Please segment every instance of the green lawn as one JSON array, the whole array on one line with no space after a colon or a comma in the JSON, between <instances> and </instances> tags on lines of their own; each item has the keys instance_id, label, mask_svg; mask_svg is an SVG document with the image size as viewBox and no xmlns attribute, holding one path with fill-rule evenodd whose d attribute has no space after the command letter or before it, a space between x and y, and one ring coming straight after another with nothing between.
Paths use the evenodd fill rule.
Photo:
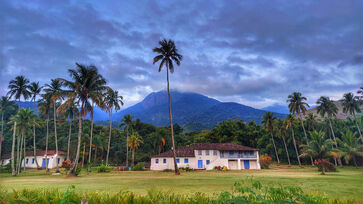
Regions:
<instances>
[{"instance_id":1,"label":"green lawn","mask_svg":"<svg viewBox=\"0 0 363 204\"><path fill-rule=\"evenodd\" d=\"M301 169L294 167L281 166L283 167L265 170L251 170L220 172L210 171L182 172L182 176L175 176L169 172L154 172L150 171L138 172L121 172L99 173L92 173L88 175L84 172L78 178L68 178L64 175L52 176L54 175L46 175L44 171L30 170L16 177L12 177L8 174L0 174L0 184L7 189L21 189L26 188L30 189L41 188L57 188L61 190L65 190L71 185L75 185L77 190L82 191L100 191L117 192L121 190L128 190L140 194L146 194L147 190L151 189L155 189L163 191L172 191L178 193L190 193L201 192L209 194L224 191L231 191L234 182L241 181L249 176L259 181L264 185L281 185L299 186L308 192L317 193L315 192L324 193L330 198L351 199L353 198L363 202L363 169L357 169L350 167L338 168L339 172L329 173L324 176L320 175L315 168L305 167Z\"/></svg>"}]
</instances>

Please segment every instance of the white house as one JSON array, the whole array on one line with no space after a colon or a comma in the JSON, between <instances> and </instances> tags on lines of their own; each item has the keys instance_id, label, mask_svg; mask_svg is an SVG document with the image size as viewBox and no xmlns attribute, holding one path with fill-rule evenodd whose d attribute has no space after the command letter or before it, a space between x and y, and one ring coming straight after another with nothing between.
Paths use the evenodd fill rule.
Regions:
<instances>
[{"instance_id":1,"label":"white house","mask_svg":"<svg viewBox=\"0 0 363 204\"><path fill-rule=\"evenodd\" d=\"M46 168L46 159L48 164L48 168L51 169L56 168L56 164L57 165L61 166L63 161L65 160L65 153L62 151L58 151L58 155L56 160L56 151L54 150L48 150L47 153L47 160L45 157L45 151L37 151L36 154L36 158L34 158L34 154L33 151L31 151L26 152L26 154L25 160L23 159L20 166L24 167L24 163L25 161L25 167L28 168L37 168L37 166L35 160L36 159L38 163L42 168ZM5 165L9 163L11 159L11 154L8 154L3 156L1 161L1 165Z\"/></svg>"},{"instance_id":2,"label":"white house","mask_svg":"<svg viewBox=\"0 0 363 204\"><path fill-rule=\"evenodd\" d=\"M231 143L202 143L200 144L196 144L189 146L183 146L176 149L176 153L177 157L176 159L178 167L187 167L195 169L204 169L209 170L213 169L217 166L226 167L231 170L252 169L260 169L259 156L258 149L240 145ZM169 151L156 155L151 158L151 164L150 169L155 170L174 169L173 153L170 149Z\"/></svg>"}]
</instances>

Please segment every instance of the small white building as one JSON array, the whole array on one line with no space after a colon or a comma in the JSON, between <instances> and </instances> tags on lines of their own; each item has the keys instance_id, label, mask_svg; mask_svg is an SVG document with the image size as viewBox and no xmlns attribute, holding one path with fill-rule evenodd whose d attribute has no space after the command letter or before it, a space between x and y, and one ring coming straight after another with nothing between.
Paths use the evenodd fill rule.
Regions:
<instances>
[{"instance_id":1,"label":"small white building","mask_svg":"<svg viewBox=\"0 0 363 204\"><path fill-rule=\"evenodd\" d=\"M51 169L56 168L57 165L61 166L63 161L65 160L65 153L62 151L58 151L58 155L56 160L56 151L54 150L48 150L47 153L47 160L45 157L46 154L45 151L37 151L36 154L36 158L34 158L34 154L33 151L30 151L26 152L26 155L25 160L23 159L20 166L24 167L24 162L25 162L25 167L28 168L37 168L37 166L35 160L36 159L40 167L44 168L46 167L46 163L48 164L48 168ZM11 154L8 154L3 156L1 161L1 165L6 165L10 162L11 158Z\"/></svg>"},{"instance_id":2,"label":"small white building","mask_svg":"<svg viewBox=\"0 0 363 204\"><path fill-rule=\"evenodd\" d=\"M199 144L195 144L190 146L183 146L176 149L176 153L177 157L176 159L178 167L187 167L195 169L204 169L209 170L213 169L218 166L225 167L230 170L253 169L260 169L259 157L259 153L258 149L240 145L231 143L203 143ZM174 169L173 153L170 149L169 151L156 155L151 158L151 164L150 169L155 170Z\"/></svg>"}]
</instances>

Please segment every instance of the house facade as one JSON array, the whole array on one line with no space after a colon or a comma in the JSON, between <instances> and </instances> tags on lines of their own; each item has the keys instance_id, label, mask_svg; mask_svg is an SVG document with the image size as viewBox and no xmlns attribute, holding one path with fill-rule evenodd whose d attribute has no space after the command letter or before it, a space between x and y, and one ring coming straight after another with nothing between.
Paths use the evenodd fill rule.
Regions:
<instances>
[{"instance_id":1,"label":"house facade","mask_svg":"<svg viewBox=\"0 0 363 204\"><path fill-rule=\"evenodd\" d=\"M34 159L34 155L33 151L30 151L26 152L26 157L22 160L21 165L21 167L24 167L24 164L26 168L37 168L37 166L35 161L36 159L40 167L45 168L48 163L48 168L51 169L56 168L57 165L61 166L63 161L65 160L65 153L62 151L58 151L58 155L56 159L56 151L54 150L48 150L47 153L47 158L45 158L45 151L38 151L36 152L36 156ZM4 155L1 161L1 165L7 165L11 160L11 154L6 154L8 155Z\"/></svg>"},{"instance_id":2,"label":"house facade","mask_svg":"<svg viewBox=\"0 0 363 204\"><path fill-rule=\"evenodd\" d=\"M209 170L213 169L217 166L226 167L230 170L253 169L260 169L259 156L258 149L240 145L231 143L202 143L189 146L183 146L176 149L177 158L176 158L178 167L187 167L195 169L204 169ZM155 170L174 169L173 153L170 149L169 151L156 155L151 158L151 164L150 169Z\"/></svg>"}]
</instances>

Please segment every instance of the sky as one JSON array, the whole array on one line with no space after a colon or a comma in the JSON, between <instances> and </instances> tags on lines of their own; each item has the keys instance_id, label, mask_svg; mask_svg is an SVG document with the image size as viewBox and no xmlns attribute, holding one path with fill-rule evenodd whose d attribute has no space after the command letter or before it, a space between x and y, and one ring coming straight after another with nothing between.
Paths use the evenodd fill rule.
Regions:
<instances>
[{"instance_id":1,"label":"sky","mask_svg":"<svg viewBox=\"0 0 363 204\"><path fill-rule=\"evenodd\" d=\"M38 81L42 84L49 83L52 78L69 77L67 70L75 67L75 62L87 65L96 65L111 87L117 90L124 98L125 108L140 101L151 92L166 89L166 71L158 72L158 66L151 63L156 54L151 51L164 38L174 40L179 52L183 57L181 64L170 77L171 88L182 91L200 93L227 102L237 102L257 108L278 104L286 105L287 96L296 90L308 98L308 103L314 104L320 96L328 96L335 100L340 99L345 92L356 92L363 82L363 1L354 0L290 1L230 0L226 1L214 0L205 1L191 0L176 1L132 0L83 1L59 0L36 1L0 0L0 95L6 94L9 81L19 75L23 75L31 81Z\"/></svg>"}]
</instances>

